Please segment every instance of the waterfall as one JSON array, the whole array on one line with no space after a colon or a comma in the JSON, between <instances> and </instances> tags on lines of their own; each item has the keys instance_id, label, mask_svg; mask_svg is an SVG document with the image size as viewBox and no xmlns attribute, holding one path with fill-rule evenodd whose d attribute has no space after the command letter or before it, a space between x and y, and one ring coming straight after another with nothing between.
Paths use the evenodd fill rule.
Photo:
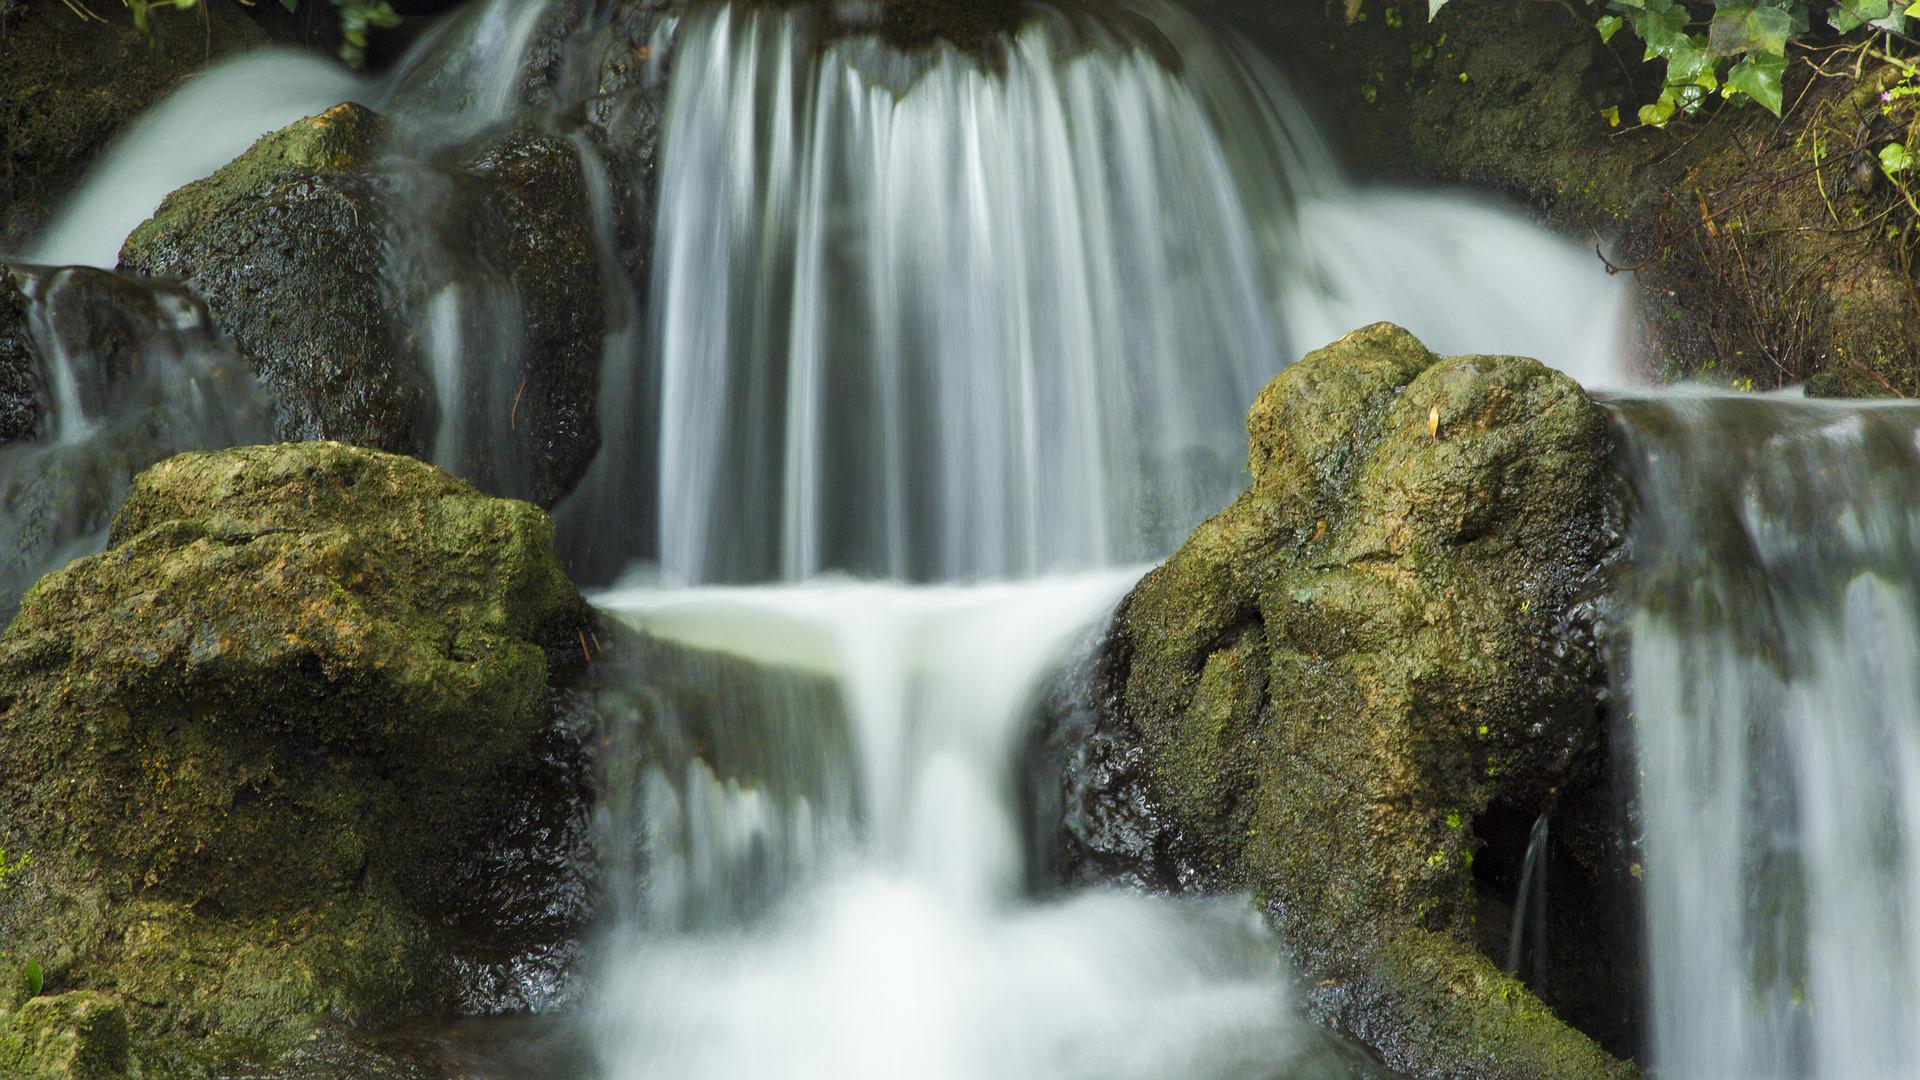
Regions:
<instances>
[{"instance_id":1,"label":"waterfall","mask_svg":"<svg viewBox=\"0 0 1920 1080\"><path fill-rule=\"evenodd\" d=\"M916 580L956 580L1090 567L1160 555L1241 486L1241 414L1283 360L1365 322L1396 317L1443 346L1510 348L1555 358L1574 340L1590 344L1566 361L1590 369L1615 352L1624 291L1595 273L1589 257L1505 213L1469 201L1352 193L1277 73L1263 60L1206 34L1173 8L1154 11L1179 62L1119 31L1056 14L1030 23L991 64L950 47L906 54L865 37L822 39L815 13L724 5L695 14L680 28L667 111L651 304L658 357L658 560L670 580L800 579L828 569Z\"/></svg>"},{"instance_id":2,"label":"waterfall","mask_svg":"<svg viewBox=\"0 0 1920 1080\"><path fill-rule=\"evenodd\" d=\"M1685 394L1617 401L1614 409L1635 504L1623 658L1641 784L1654 1062L1662 1075L1688 1078L1846 1080L1910 1076L1920 1056L1920 721L1920 523L1910 493L1920 469L1920 409Z\"/></svg>"},{"instance_id":3,"label":"waterfall","mask_svg":"<svg viewBox=\"0 0 1920 1080\"><path fill-rule=\"evenodd\" d=\"M1028 896L1016 781L1020 751L1049 674L1139 575L1127 570L996 585L923 587L849 582L616 593L599 598L605 609L660 638L640 658L615 729L648 750L622 747L620 760L648 762L613 803L606 831L614 848L641 837L641 888L606 959L591 1012L596 1048L609 1080L763 1077L936 1080L1199 1077L1234 1078L1353 1076L1324 1034L1289 1016L1290 992L1276 944L1244 902L1190 902L1103 890L1047 900Z\"/></svg>"},{"instance_id":4,"label":"waterfall","mask_svg":"<svg viewBox=\"0 0 1920 1080\"><path fill-rule=\"evenodd\" d=\"M1139 574L1244 485L1245 409L1284 363L1361 323L1398 320L1442 350L1535 354L1592 381L1613 381L1626 291L1575 245L1479 200L1355 188L1269 61L1168 3L1133 4L1144 20L1106 22L1073 5L1046 6L980 50L896 47L858 23L865 6L482 1L456 15L377 85L299 78L294 108L314 112L355 94L394 120L374 185L392 225L385 283L439 408L418 445L490 490L521 494L528 481L514 410L536 359L526 280L472 255L464 153L511 130L561 140L578 161L598 289L569 293L570 311L598 304L598 457L555 515L577 569L604 584L631 565L651 583L598 598L639 637L601 671L600 706L609 718L600 826L610 924L595 942L581 1012L605 1077L1243 1078L1376 1075L1294 1013L1281 949L1243 898L1194 903L1096 890L1058 896L1031 884L1015 774L1041 689ZM176 150L160 126L106 157L87 190L120 191ZM76 208L89 234L43 241L49 260L108 261L134 221ZM183 414L206 444L255 439L252 380L237 376L228 415ZM251 101L279 78L269 63L240 61L197 83ZM42 379L98 370L104 355L40 349ZM155 115L190 116L206 105L189 86ZM279 122L269 109L233 131Z\"/></svg>"}]
</instances>

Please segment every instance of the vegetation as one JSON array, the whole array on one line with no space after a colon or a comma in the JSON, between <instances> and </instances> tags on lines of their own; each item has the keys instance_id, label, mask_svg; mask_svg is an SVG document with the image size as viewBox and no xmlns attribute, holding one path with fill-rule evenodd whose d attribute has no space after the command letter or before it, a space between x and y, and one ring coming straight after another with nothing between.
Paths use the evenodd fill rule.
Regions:
<instances>
[{"instance_id":1,"label":"vegetation","mask_svg":"<svg viewBox=\"0 0 1920 1080\"><path fill-rule=\"evenodd\" d=\"M1727 100L1752 100L1779 116L1785 105L1785 81L1790 47L1800 47L1810 59L1824 36L1865 31L1861 53L1872 52L1875 39L1907 39L1909 17L1920 15L1920 2L1908 4L1899 0L1717 0L1711 5L1670 0L1597 0L1588 4L1590 17L1602 39L1610 42L1623 28L1641 41L1645 60L1665 62L1664 79L1657 98L1638 107L1640 122L1659 127L1677 115L1694 115L1715 93ZM1450 0L1429 0L1430 17L1445 7ZM1580 0L1563 0L1570 8Z\"/></svg>"},{"instance_id":2,"label":"vegetation","mask_svg":"<svg viewBox=\"0 0 1920 1080\"><path fill-rule=\"evenodd\" d=\"M399 25L400 18L387 0L328 0L338 10L342 42L339 50L341 58L351 66L360 67L364 62L369 32L375 28L390 28ZM164 9L183 11L197 7L200 0L121 0L131 13L135 26L144 32L149 26L152 13ZM61 0L69 9L84 19L100 19L80 0ZM297 11L302 0L275 0L288 11ZM238 0L243 6L252 6L255 0Z\"/></svg>"}]
</instances>

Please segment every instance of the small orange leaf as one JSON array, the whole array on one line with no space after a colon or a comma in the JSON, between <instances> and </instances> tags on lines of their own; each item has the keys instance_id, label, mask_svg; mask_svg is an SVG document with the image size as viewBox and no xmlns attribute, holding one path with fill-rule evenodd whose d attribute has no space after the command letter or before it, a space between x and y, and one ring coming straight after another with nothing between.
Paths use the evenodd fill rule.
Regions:
<instances>
[{"instance_id":1,"label":"small orange leaf","mask_svg":"<svg viewBox=\"0 0 1920 1080\"><path fill-rule=\"evenodd\" d=\"M1428 425L1431 436L1437 441L1438 437L1438 431L1440 420L1440 413L1437 405L1430 408L1428 416Z\"/></svg>"}]
</instances>

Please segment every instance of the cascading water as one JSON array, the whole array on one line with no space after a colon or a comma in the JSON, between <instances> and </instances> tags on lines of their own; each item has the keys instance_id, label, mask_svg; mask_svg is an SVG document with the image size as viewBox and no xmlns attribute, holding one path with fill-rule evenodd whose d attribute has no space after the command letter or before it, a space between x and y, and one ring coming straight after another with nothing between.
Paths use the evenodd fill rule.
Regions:
<instances>
[{"instance_id":1,"label":"cascading water","mask_svg":"<svg viewBox=\"0 0 1920 1080\"><path fill-rule=\"evenodd\" d=\"M611 802L613 844L643 837L640 880L590 1010L605 1075L622 1080L745 1076L866 1078L1299 1077L1359 1075L1324 1035L1288 1016L1289 993L1276 945L1244 904L1183 902L1108 891L1038 902L1027 895L1016 786L1018 755L1047 675L1133 581L1137 570L967 588L841 583L617 593L600 599L611 611L664 639L752 658L756 664L649 653L650 689L625 716L627 736L650 746L645 774ZM677 683L701 687L689 709L671 691ZM718 674L732 690L722 703L705 689Z\"/></svg>"},{"instance_id":2,"label":"cascading water","mask_svg":"<svg viewBox=\"0 0 1920 1080\"><path fill-rule=\"evenodd\" d=\"M1920 467L1920 410L1699 395L1621 401L1613 405L1636 502L1624 658L1641 785L1654 1063L1662 1076L1734 1080L1871 1080L1911 1076L1920 1057L1920 622L1920 526L1910 494Z\"/></svg>"},{"instance_id":3,"label":"cascading water","mask_svg":"<svg viewBox=\"0 0 1920 1080\"><path fill-rule=\"evenodd\" d=\"M673 642L608 673L605 708L631 725L615 732L603 829L614 918L584 1006L608 1077L1303 1077L1364 1071L1294 1018L1279 949L1244 903L1192 904L1100 892L1043 900L1028 893L1014 773L1040 684L1133 579L1111 566L1158 557L1241 485L1242 415L1258 388L1289 359L1360 323L1393 318L1449 350L1511 349L1607 380L1626 283L1606 281L1577 248L1477 202L1352 190L1268 63L1168 6L1151 8L1154 35L1052 11L977 56L947 46L905 51L809 7L707 4L677 17L658 4L538 3L493 0L471 7L363 98L396 119L380 188L394 222L389 284L439 399L434 458L501 490L516 487L509 427L528 348L526 299L511 276L464 260L461 229L440 219L461 191L460 148L514 126L559 132L581 159L603 293L598 460L557 516L566 542L604 579L633 559L676 588L603 596L614 614ZM613 124L649 131L653 92L665 93L657 183L646 183L654 146L609 136ZM98 259L125 231L102 225L59 257ZM131 142L105 173L138 172L153 151ZM836 570L897 583L842 582Z\"/></svg>"},{"instance_id":4,"label":"cascading water","mask_svg":"<svg viewBox=\"0 0 1920 1080\"><path fill-rule=\"evenodd\" d=\"M994 68L950 48L906 55L865 37L819 43L815 17L776 9L722 8L693 15L679 33L663 152L660 228L651 308L659 330L660 566L673 581L799 578L827 569L934 581L1076 568L1159 555L1240 485L1240 414L1279 362L1369 320L1399 318L1442 346L1479 340L1554 358L1576 339L1611 357L1624 294L1587 269L1577 290L1539 267L1582 260L1578 250L1474 203L1447 216L1397 197L1350 195L1277 74L1258 59L1217 43L1174 10L1155 11L1181 66L1105 30L1056 16L1021 31ZM1592 354L1563 361L1594 368Z\"/></svg>"}]
</instances>

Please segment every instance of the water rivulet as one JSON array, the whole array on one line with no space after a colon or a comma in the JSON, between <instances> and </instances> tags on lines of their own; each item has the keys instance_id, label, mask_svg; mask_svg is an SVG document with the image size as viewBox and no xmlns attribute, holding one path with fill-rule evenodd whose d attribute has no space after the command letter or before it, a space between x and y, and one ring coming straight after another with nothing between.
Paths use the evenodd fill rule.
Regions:
<instances>
[{"instance_id":1,"label":"water rivulet","mask_svg":"<svg viewBox=\"0 0 1920 1080\"><path fill-rule=\"evenodd\" d=\"M1741 397L1677 396L1615 403L1623 464L1636 496L1621 664L1636 751L1644 832L1653 1062L1663 1076L1713 1078L1888 1078L1911 1075L1920 1054L1920 626L1920 527L1910 495L1920 464L1920 412L1905 406L1855 407Z\"/></svg>"}]
</instances>

